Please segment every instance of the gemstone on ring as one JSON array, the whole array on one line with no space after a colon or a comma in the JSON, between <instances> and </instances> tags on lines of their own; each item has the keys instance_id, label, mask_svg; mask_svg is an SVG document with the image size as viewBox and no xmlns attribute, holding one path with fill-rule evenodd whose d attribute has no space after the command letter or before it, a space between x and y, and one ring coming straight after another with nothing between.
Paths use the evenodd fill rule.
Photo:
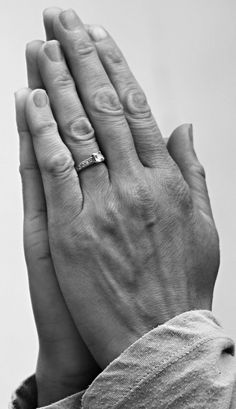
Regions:
<instances>
[{"instance_id":1,"label":"gemstone on ring","mask_svg":"<svg viewBox=\"0 0 236 409\"><path fill-rule=\"evenodd\" d=\"M92 157L93 157L96 163L98 163L103 162L105 158L104 157L101 152L102 151L99 151L95 153L92 153Z\"/></svg>"}]
</instances>

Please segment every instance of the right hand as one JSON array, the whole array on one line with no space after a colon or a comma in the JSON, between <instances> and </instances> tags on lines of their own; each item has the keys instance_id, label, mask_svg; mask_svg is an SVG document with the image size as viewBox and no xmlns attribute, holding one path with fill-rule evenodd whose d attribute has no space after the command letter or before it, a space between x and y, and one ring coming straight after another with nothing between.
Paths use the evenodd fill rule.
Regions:
<instances>
[{"instance_id":1,"label":"right hand","mask_svg":"<svg viewBox=\"0 0 236 409\"><path fill-rule=\"evenodd\" d=\"M203 171L194 153L190 128L184 133L182 148L169 155L154 119L150 112L144 96L117 47L109 36L101 36L101 30L91 28L91 36L99 32L100 38L96 45L102 65L96 53L94 45L80 21L69 12L60 19L56 17L53 25L56 37L61 43L74 78L72 78L56 42L50 42L43 46L38 57L39 68L55 115L55 121L45 93L39 90L33 91L27 99L26 110L27 119L33 138L35 152L42 176L48 211L50 245L58 279L73 318L91 352L102 368L142 335L176 315L191 309L211 309L213 290L219 264L219 253L218 238L211 210ZM99 149L99 145L106 157L106 163L86 169L77 176L71 154L77 163ZM170 153L175 140L171 138L169 144ZM76 88L82 99L85 110L81 104Z\"/></svg>"}]
</instances>

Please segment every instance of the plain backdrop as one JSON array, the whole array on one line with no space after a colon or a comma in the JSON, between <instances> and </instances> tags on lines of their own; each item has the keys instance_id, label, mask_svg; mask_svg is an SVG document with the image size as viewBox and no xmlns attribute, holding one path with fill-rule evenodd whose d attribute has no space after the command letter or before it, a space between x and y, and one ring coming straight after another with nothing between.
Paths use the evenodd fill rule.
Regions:
<instances>
[{"instance_id":1,"label":"plain backdrop","mask_svg":"<svg viewBox=\"0 0 236 409\"><path fill-rule=\"evenodd\" d=\"M236 166L235 162L236 146L235 123L236 97L236 0L230 0L73 0L59 0L54 4L47 0L8 0L1 3L1 105L0 110L1 122L0 171L1 196L0 205L0 247L1 251L0 266L0 407L5 409L12 391L22 379L34 372L37 353L37 340L30 303L27 281L27 276L22 247L22 216L21 185L18 170L18 140L15 126L13 91L26 85L26 79L24 55L25 43L33 39L44 38L41 14L43 9L50 6L58 6L62 8L75 8L84 21L90 23L101 23L111 32L124 52L136 76L146 92L150 104L161 128L164 136L168 136L175 127L183 122L193 122L196 148L201 161L205 167L213 209L221 240L221 266L215 292L214 311L229 333L236 339L236 320L235 316L236 304L236 254L235 243L236 225L235 214L236 204L235 181Z\"/></svg>"}]
</instances>

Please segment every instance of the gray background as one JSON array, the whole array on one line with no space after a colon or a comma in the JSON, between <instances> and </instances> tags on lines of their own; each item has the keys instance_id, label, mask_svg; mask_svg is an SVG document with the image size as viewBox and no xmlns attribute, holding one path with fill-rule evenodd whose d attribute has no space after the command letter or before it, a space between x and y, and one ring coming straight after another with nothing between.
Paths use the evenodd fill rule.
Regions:
<instances>
[{"instance_id":1,"label":"gray background","mask_svg":"<svg viewBox=\"0 0 236 409\"><path fill-rule=\"evenodd\" d=\"M26 85L24 54L25 43L35 38L44 38L41 15L43 8L55 5L64 8L74 7L86 23L102 23L113 35L123 50L133 70L144 89L164 135L168 136L175 127L182 122L190 122L194 123L195 143L201 162L205 165L212 204L221 239L221 266L215 292L214 311L231 335L236 339L236 324L234 314L236 307L236 288L235 267L236 263L235 236L236 223L235 218L236 201L235 184L235 156L236 138L235 134L236 82L236 25L236 0L103 0L59 1L54 5L48 0L41 1L23 0L19 1L7 0L1 7L1 125L0 171L1 196L0 205L1 247L0 270L0 325L1 330L0 343L0 407L6 407L11 391L25 377L34 371L37 352L37 340L30 303L27 284L27 277L22 248L22 211L20 178L18 172L18 142L14 119L13 91Z\"/></svg>"}]
</instances>

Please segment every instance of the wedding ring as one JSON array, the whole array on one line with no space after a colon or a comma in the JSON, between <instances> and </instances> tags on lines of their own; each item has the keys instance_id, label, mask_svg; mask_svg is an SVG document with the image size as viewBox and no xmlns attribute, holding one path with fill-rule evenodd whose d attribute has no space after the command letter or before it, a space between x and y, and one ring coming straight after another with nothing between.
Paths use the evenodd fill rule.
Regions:
<instances>
[{"instance_id":1,"label":"wedding ring","mask_svg":"<svg viewBox=\"0 0 236 409\"><path fill-rule=\"evenodd\" d=\"M82 161L77 165L75 167L76 171L79 172L83 169L84 169L95 164L101 163L105 161L105 159L101 152L102 151L99 151L95 153L92 153L92 155L86 159Z\"/></svg>"}]
</instances>

